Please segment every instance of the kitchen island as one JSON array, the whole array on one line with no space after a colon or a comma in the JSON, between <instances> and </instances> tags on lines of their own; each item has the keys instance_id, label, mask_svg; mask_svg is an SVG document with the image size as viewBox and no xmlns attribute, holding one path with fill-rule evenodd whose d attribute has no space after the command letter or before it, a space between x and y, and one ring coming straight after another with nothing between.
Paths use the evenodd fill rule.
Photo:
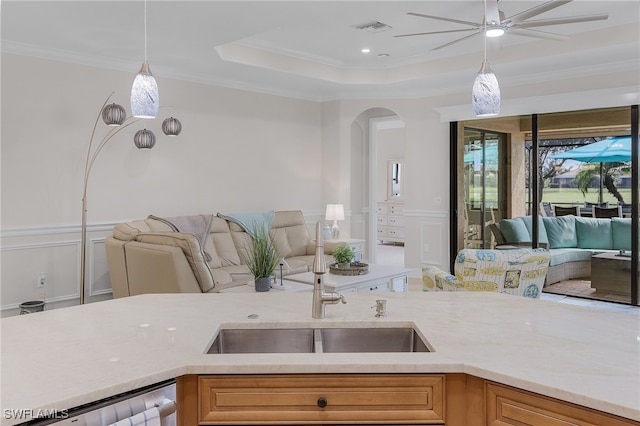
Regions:
<instances>
[{"instance_id":1,"label":"kitchen island","mask_svg":"<svg viewBox=\"0 0 640 426\"><path fill-rule=\"evenodd\" d=\"M271 293L143 295L2 319L1 387L2 425L12 425L20 421L6 415L8 409L67 409L168 379L201 375L399 374L464 374L634 420L640 420L640 327L638 316L492 293L478 294L469 292L357 293L347 294L347 305L327 305L325 320L311 319L311 293ZM435 351L418 353L368 353L206 354L219 328L319 327L341 326L413 326ZM375 299L387 299L387 317L375 318Z\"/></svg>"}]
</instances>

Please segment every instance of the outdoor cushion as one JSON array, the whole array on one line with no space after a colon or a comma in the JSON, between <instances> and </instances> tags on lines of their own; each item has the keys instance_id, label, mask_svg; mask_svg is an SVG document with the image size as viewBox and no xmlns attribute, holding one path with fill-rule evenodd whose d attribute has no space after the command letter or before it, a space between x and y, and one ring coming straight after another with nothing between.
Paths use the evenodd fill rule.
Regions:
<instances>
[{"instance_id":1,"label":"outdoor cushion","mask_svg":"<svg viewBox=\"0 0 640 426\"><path fill-rule=\"evenodd\" d=\"M550 262L549 266L554 266L559 265L570 262L589 261L594 253L590 250L583 249L567 248L561 249L550 249Z\"/></svg>"},{"instance_id":2,"label":"outdoor cushion","mask_svg":"<svg viewBox=\"0 0 640 426\"><path fill-rule=\"evenodd\" d=\"M613 245L612 228L610 219L604 219L581 217L575 218L576 233L578 242L577 248L594 249L612 249Z\"/></svg>"},{"instance_id":3,"label":"outdoor cushion","mask_svg":"<svg viewBox=\"0 0 640 426\"><path fill-rule=\"evenodd\" d=\"M549 242L546 230L544 224L543 218L539 216L538 219L538 225L539 223L538 230L539 236L538 241L539 243L548 244ZM532 216L524 216L522 217L518 217L522 220L526 227L530 237L530 241L533 234L532 225Z\"/></svg>"},{"instance_id":4,"label":"outdoor cushion","mask_svg":"<svg viewBox=\"0 0 640 426\"><path fill-rule=\"evenodd\" d=\"M549 241L550 248L568 248L572 247L574 248L578 246L577 235L575 229L575 221L576 217L572 215L566 215L568 216L554 217L544 217L543 220Z\"/></svg>"},{"instance_id":5,"label":"outdoor cushion","mask_svg":"<svg viewBox=\"0 0 640 426\"><path fill-rule=\"evenodd\" d=\"M502 219L499 224L500 231L501 231L507 243L514 243L531 242L531 237L523 221L518 217L511 219Z\"/></svg>"},{"instance_id":6,"label":"outdoor cushion","mask_svg":"<svg viewBox=\"0 0 640 426\"><path fill-rule=\"evenodd\" d=\"M622 249L627 250L631 250L631 218L611 218L612 240L612 248L618 250Z\"/></svg>"}]
</instances>

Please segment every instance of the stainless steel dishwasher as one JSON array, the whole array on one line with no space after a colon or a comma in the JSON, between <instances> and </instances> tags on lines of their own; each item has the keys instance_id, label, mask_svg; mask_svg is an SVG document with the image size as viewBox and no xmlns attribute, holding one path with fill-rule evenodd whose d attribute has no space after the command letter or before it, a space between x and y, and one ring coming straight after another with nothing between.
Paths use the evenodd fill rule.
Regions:
<instances>
[{"instance_id":1,"label":"stainless steel dishwasher","mask_svg":"<svg viewBox=\"0 0 640 426\"><path fill-rule=\"evenodd\" d=\"M125 425L176 426L176 380L170 380L128 392L78 407L58 411L50 414L52 418L45 418L35 419L19 424L25 426L38 426L54 424L58 426L104 426L113 425L118 426Z\"/></svg>"}]
</instances>

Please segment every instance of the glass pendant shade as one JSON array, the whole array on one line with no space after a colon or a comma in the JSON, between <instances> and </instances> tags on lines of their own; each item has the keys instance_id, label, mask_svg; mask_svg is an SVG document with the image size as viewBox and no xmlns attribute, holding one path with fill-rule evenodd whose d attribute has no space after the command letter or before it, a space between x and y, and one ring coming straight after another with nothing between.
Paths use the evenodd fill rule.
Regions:
<instances>
[{"instance_id":1,"label":"glass pendant shade","mask_svg":"<svg viewBox=\"0 0 640 426\"><path fill-rule=\"evenodd\" d=\"M102 112L102 116L103 120L107 125L112 126L119 126L125 121L126 117L126 113L123 107L117 104L113 103L104 107Z\"/></svg>"},{"instance_id":2,"label":"glass pendant shade","mask_svg":"<svg viewBox=\"0 0 640 426\"><path fill-rule=\"evenodd\" d=\"M165 135L170 136L177 136L181 131L182 126L179 120L174 118L175 117L171 117L164 120L162 124L162 129Z\"/></svg>"},{"instance_id":3,"label":"glass pendant shade","mask_svg":"<svg viewBox=\"0 0 640 426\"><path fill-rule=\"evenodd\" d=\"M131 109L133 117L144 118L156 118L159 106L159 96L157 83L151 72L147 61L145 60L142 65L141 69L135 77L131 91Z\"/></svg>"},{"instance_id":4,"label":"glass pendant shade","mask_svg":"<svg viewBox=\"0 0 640 426\"><path fill-rule=\"evenodd\" d=\"M134 142L137 148L142 149L151 149L155 145L156 139L154 133L146 129L137 131L134 137Z\"/></svg>"},{"instance_id":5,"label":"glass pendant shade","mask_svg":"<svg viewBox=\"0 0 640 426\"><path fill-rule=\"evenodd\" d=\"M472 104L475 115L479 117L494 116L500 113L501 97L500 90L496 76L491 70L485 58L482 64L481 68L475 79L472 90Z\"/></svg>"}]
</instances>

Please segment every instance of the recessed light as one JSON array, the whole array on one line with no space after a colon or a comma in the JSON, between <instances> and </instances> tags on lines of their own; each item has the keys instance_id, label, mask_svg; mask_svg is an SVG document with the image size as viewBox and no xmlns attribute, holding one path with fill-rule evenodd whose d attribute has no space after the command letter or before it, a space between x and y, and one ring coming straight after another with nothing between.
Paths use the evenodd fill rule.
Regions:
<instances>
[{"instance_id":1,"label":"recessed light","mask_svg":"<svg viewBox=\"0 0 640 426\"><path fill-rule=\"evenodd\" d=\"M370 49L368 48L362 48L361 51L363 53L370 53Z\"/></svg>"},{"instance_id":2,"label":"recessed light","mask_svg":"<svg viewBox=\"0 0 640 426\"><path fill-rule=\"evenodd\" d=\"M378 57L387 57L391 56L387 53L382 53L378 54Z\"/></svg>"}]
</instances>

